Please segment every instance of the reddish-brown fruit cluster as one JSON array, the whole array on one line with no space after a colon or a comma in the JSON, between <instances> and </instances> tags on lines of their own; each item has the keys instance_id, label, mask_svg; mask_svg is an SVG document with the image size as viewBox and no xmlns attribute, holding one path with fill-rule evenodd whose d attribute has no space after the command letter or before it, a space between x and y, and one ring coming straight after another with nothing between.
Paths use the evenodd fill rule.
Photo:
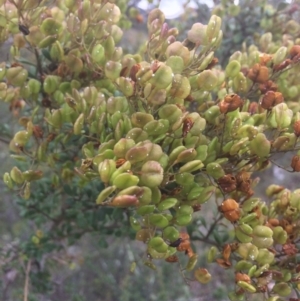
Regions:
<instances>
[{"instance_id":1,"label":"reddish-brown fruit cluster","mask_svg":"<svg viewBox=\"0 0 300 301\"><path fill-rule=\"evenodd\" d=\"M240 171L236 176L237 190L247 194L249 196L253 195L254 192L253 191L251 188L252 181L250 177L250 173L244 171Z\"/></svg>"},{"instance_id":2,"label":"reddish-brown fruit cluster","mask_svg":"<svg viewBox=\"0 0 300 301\"><path fill-rule=\"evenodd\" d=\"M263 84L261 83L265 83L269 78L269 72L268 67L261 65L257 63L250 69L247 75L247 77L253 81L253 82Z\"/></svg>"},{"instance_id":3,"label":"reddish-brown fruit cluster","mask_svg":"<svg viewBox=\"0 0 300 301\"><path fill-rule=\"evenodd\" d=\"M265 82L266 83L259 84L259 89L262 94L266 93L268 91L272 91L276 92L278 88L278 86L273 81L269 80Z\"/></svg>"},{"instance_id":4,"label":"reddish-brown fruit cluster","mask_svg":"<svg viewBox=\"0 0 300 301\"><path fill-rule=\"evenodd\" d=\"M298 155L294 155L291 162L291 166L293 169L293 171L298 172L300 172L300 157Z\"/></svg>"},{"instance_id":5,"label":"reddish-brown fruit cluster","mask_svg":"<svg viewBox=\"0 0 300 301\"><path fill-rule=\"evenodd\" d=\"M137 73L141 68L140 64L137 64L133 65L130 69L129 71L129 68L127 66L122 69L120 75L121 76L125 77L129 77L132 81L136 82L137 80L136 75Z\"/></svg>"},{"instance_id":6,"label":"reddish-brown fruit cluster","mask_svg":"<svg viewBox=\"0 0 300 301\"><path fill-rule=\"evenodd\" d=\"M201 210L201 205L200 204L196 204L192 206L194 212L202 211Z\"/></svg>"},{"instance_id":7,"label":"reddish-brown fruit cluster","mask_svg":"<svg viewBox=\"0 0 300 301\"><path fill-rule=\"evenodd\" d=\"M41 138L39 139L43 138L43 131L39 125L34 125L33 128L33 136L38 139Z\"/></svg>"},{"instance_id":8,"label":"reddish-brown fruit cluster","mask_svg":"<svg viewBox=\"0 0 300 301\"><path fill-rule=\"evenodd\" d=\"M224 99L219 103L220 112L225 114L229 112L235 111L236 109L241 108L244 102L243 101L239 95L235 94L228 94L230 95L226 95Z\"/></svg>"},{"instance_id":9,"label":"reddish-brown fruit cluster","mask_svg":"<svg viewBox=\"0 0 300 301\"><path fill-rule=\"evenodd\" d=\"M295 121L295 122L293 126L295 136L298 137L300 136L300 120L299 120Z\"/></svg>"},{"instance_id":10,"label":"reddish-brown fruit cluster","mask_svg":"<svg viewBox=\"0 0 300 301\"><path fill-rule=\"evenodd\" d=\"M186 137L189 132L193 126L194 125L194 121L190 118L188 117L183 120L182 136L183 138Z\"/></svg>"},{"instance_id":11,"label":"reddish-brown fruit cluster","mask_svg":"<svg viewBox=\"0 0 300 301\"><path fill-rule=\"evenodd\" d=\"M292 242L297 235L296 234L297 230L298 232L296 225L293 221L285 219L281 219L279 224L286 232L288 234L288 238L287 242Z\"/></svg>"},{"instance_id":12,"label":"reddish-brown fruit cluster","mask_svg":"<svg viewBox=\"0 0 300 301\"><path fill-rule=\"evenodd\" d=\"M231 253L237 250L238 246L238 243L233 243L231 244L226 244L223 246L222 257L223 258L220 258L216 259L216 261L220 266L224 268L228 268L231 266L230 257Z\"/></svg>"},{"instance_id":13,"label":"reddish-brown fruit cluster","mask_svg":"<svg viewBox=\"0 0 300 301\"><path fill-rule=\"evenodd\" d=\"M219 207L219 211L223 213L224 217L228 220L232 222L236 222L240 217L240 211L239 204L233 199L226 199Z\"/></svg>"},{"instance_id":14,"label":"reddish-brown fruit cluster","mask_svg":"<svg viewBox=\"0 0 300 301\"><path fill-rule=\"evenodd\" d=\"M284 100L282 93L278 92L271 91L267 91L263 96L261 100L260 99L260 104L262 108L269 110L270 109L276 105L282 103Z\"/></svg>"},{"instance_id":15,"label":"reddish-brown fruit cluster","mask_svg":"<svg viewBox=\"0 0 300 301\"><path fill-rule=\"evenodd\" d=\"M258 108L258 103L256 102L252 102L249 104L248 111L251 115L257 114L258 112L259 106Z\"/></svg>"},{"instance_id":16,"label":"reddish-brown fruit cluster","mask_svg":"<svg viewBox=\"0 0 300 301\"><path fill-rule=\"evenodd\" d=\"M250 284L251 282L251 281L250 277L246 274L238 272L235 275L235 281L236 283L240 281L242 281L246 282Z\"/></svg>"},{"instance_id":17,"label":"reddish-brown fruit cluster","mask_svg":"<svg viewBox=\"0 0 300 301\"><path fill-rule=\"evenodd\" d=\"M273 56L265 53L263 53L259 58L259 62L261 66L265 66L272 60Z\"/></svg>"},{"instance_id":18,"label":"reddish-brown fruit cluster","mask_svg":"<svg viewBox=\"0 0 300 301\"><path fill-rule=\"evenodd\" d=\"M234 175L230 174L227 174L217 180L217 183L222 190L226 193L229 193L235 190L236 190L236 179Z\"/></svg>"},{"instance_id":19,"label":"reddish-brown fruit cluster","mask_svg":"<svg viewBox=\"0 0 300 301\"><path fill-rule=\"evenodd\" d=\"M298 250L296 246L294 245L296 244L284 244L282 248L283 252L287 255L292 256L297 254Z\"/></svg>"},{"instance_id":20,"label":"reddish-brown fruit cluster","mask_svg":"<svg viewBox=\"0 0 300 301\"><path fill-rule=\"evenodd\" d=\"M300 58L300 45L293 45L290 50L290 56L291 58L294 62L299 60Z\"/></svg>"},{"instance_id":21,"label":"reddish-brown fruit cluster","mask_svg":"<svg viewBox=\"0 0 300 301\"><path fill-rule=\"evenodd\" d=\"M187 254L189 258L190 257L194 255L194 253L191 247L190 242L190 238L188 234L189 233L183 232L180 233L181 243L177 247L177 251L181 252L185 252L186 256Z\"/></svg>"}]
</instances>

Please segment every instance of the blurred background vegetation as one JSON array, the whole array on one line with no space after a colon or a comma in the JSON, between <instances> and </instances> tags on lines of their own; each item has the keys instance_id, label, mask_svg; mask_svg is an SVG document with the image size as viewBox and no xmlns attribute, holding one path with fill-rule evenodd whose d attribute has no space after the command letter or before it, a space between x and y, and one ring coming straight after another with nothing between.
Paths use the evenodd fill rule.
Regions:
<instances>
[{"instance_id":1,"label":"blurred background vegetation","mask_svg":"<svg viewBox=\"0 0 300 301\"><path fill-rule=\"evenodd\" d=\"M7 301L23 300L24 284L26 273L30 272L32 286L28 300L48 301L53 300L78 301L82 300L109 301L153 300L166 301L178 301L227 300L227 294L232 288L233 271L227 271L216 265L210 265L209 268L214 280L208 285L193 284L186 286L178 264L165 263L157 267L155 272L142 264L145 255L141 243L129 241L134 238L129 227L120 231L115 223L104 233L94 231L84 234L78 241L64 243L59 250L39 257L37 261L31 261L29 266L22 254L24 247L35 233L39 230L35 222L22 218L22 207L18 206L18 199L15 192L7 190L0 181L0 288L0 300ZM205 1L196 1L182 1L183 12L180 17L167 21L182 32L181 38L184 39L187 31L194 22L207 23L211 13L222 15L224 37L222 46L217 53L220 64L224 66L233 52L241 49L243 43L248 46L256 42L260 35L271 30L276 35L277 26L270 26L270 20L275 18L276 14L287 7L285 1L240 0L238 6L235 0L214 1L214 7L209 7ZM125 51L132 53L138 50L141 43L147 39L146 22L148 10L139 8L140 1L127 1L129 6L128 15L132 26L128 23L122 43ZM11 169L14 163L9 157L8 142L14 133L18 118L13 118L8 113L11 109L7 104L0 102L0 175ZM262 197L267 186L272 183L283 184L290 189L296 188L300 178L293 174L289 174L278 166L258 175L261 179L258 192ZM199 241L194 236L194 250L199 254L201 266L207 267L205 254L208 247ZM206 227L208 231L215 214L214 209L208 210L205 220L196 221L193 228ZM9 56L10 40L2 45L0 61L6 61ZM283 26L287 19L295 18L299 21L299 9L292 14L285 14L277 25ZM216 241L228 238L228 234L219 229L218 233L214 233ZM290 160L289 155L280 155L282 164ZM33 197L48 197L47 192ZM155 7L155 3L148 3L148 9ZM122 217L116 213L115 221ZM300 5L296 2L289 5ZM64 191L67 199L68 191ZM137 266L133 271L134 262ZM188 5L193 2L193 7ZM123 231L127 231L125 237ZM260 297L255 295L256 300Z\"/></svg>"}]
</instances>

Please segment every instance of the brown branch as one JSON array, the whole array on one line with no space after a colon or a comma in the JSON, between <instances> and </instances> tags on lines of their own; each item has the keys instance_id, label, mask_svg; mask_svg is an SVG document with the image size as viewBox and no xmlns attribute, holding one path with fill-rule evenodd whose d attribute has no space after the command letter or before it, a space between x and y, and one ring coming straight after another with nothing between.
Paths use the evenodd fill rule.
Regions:
<instances>
[{"instance_id":1,"label":"brown branch","mask_svg":"<svg viewBox=\"0 0 300 301\"><path fill-rule=\"evenodd\" d=\"M24 299L22 300L27 301L28 301L29 285L29 277L31 266L31 259L30 259L27 264L25 273L25 277L24 292Z\"/></svg>"}]
</instances>

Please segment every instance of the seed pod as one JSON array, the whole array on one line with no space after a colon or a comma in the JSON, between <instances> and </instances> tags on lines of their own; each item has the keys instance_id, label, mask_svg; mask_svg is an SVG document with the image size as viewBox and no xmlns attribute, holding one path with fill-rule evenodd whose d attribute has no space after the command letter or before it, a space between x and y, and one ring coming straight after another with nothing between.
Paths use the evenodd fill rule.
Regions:
<instances>
[{"instance_id":1,"label":"seed pod","mask_svg":"<svg viewBox=\"0 0 300 301\"><path fill-rule=\"evenodd\" d=\"M111 186L107 187L101 191L96 200L96 204L100 204L104 202L109 196L110 195L116 190L116 187L114 186Z\"/></svg>"},{"instance_id":2,"label":"seed pod","mask_svg":"<svg viewBox=\"0 0 300 301\"><path fill-rule=\"evenodd\" d=\"M18 184L22 184L24 181L23 173L22 173L20 169L15 166L14 166L10 172L10 176L12 180Z\"/></svg>"},{"instance_id":3,"label":"seed pod","mask_svg":"<svg viewBox=\"0 0 300 301\"><path fill-rule=\"evenodd\" d=\"M299 172L300 170L300 157L298 155L294 155L291 162L291 167L292 167L294 172Z\"/></svg>"},{"instance_id":4,"label":"seed pod","mask_svg":"<svg viewBox=\"0 0 300 301\"><path fill-rule=\"evenodd\" d=\"M130 78L120 77L116 79L116 83L118 86L120 91L124 96L129 97L134 95L135 85L134 80L133 82Z\"/></svg>"},{"instance_id":5,"label":"seed pod","mask_svg":"<svg viewBox=\"0 0 300 301\"><path fill-rule=\"evenodd\" d=\"M218 83L218 79L216 75L210 70L204 70L198 75L197 79L197 83L198 87L200 90L209 91L213 90L217 85Z\"/></svg>"},{"instance_id":6,"label":"seed pod","mask_svg":"<svg viewBox=\"0 0 300 301\"><path fill-rule=\"evenodd\" d=\"M29 182L41 179L43 176L43 172L40 170L28 170L24 172L23 173L24 180Z\"/></svg>"},{"instance_id":7,"label":"seed pod","mask_svg":"<svg viewBox=\"0 0 300 301\"><path fill-rule=\"evenodd\" d=\"M151 224L160 228L164 228L169 225L169 222L167 218L161 214L151 214L149 217L149 221Z\"/></svg>"},{"instance_id":8,"label":"seed pod","mask_svg":"<svg viewBox=\"0 0 300 301\"><path fill-rule=\"evenodd\" d=\"M215 15L212 15L207 25L206 32L206 38L209 43L211 42L218 37L220 32L221 28L222 21L221 18Z\"/></svg>"},{"instance_id":9,"label":"seed pod","mask_svg":"<svg viewBox=\"0 0 300 301\"><path fill-rule=\"evenodd\" d=\"M145 163L144 163L141 169L141 176L140 178L144 185L151 188L152 187L159 186L161 183L163 179L163 169L159 163L155 161L149 161Z\"/></svg>"},{"instance_id":10,"label":"seed pod","mask_svg":"<svg viewBox=\"0 0 300 301\"><path fill-rule=\"evenodd\" d=\"M252 152L261 158L269 156L271 147L271 143L270 142L263 133L258 133L256 137L250 142L249 147Z\"/></svg>"},{"instance_id":11,"label":"seed pod","mask_svg":"<svg viewBox=\"0 0 300 301\"><path fill-rule=\"evenodd\" d=\"M8 82L14 86L20 87L24 84L28 77L28 71L22 67L20 66L15 66L17 67L12 67L6 70L6 78Z\"/></svg>"},{"instance_id":12,"label":"seed pod","mask_svg":"<svg viewBox=\"0 0 300 301\"><path fill-rule=\"evenodd\" d=\"M252 237L242 232L242 231L239 227L237 228L236 229L235 234L237 239L241 242L244 243L248 243L252 241Z\"/></svg>"},{"instance_id":13,"label":"seed pod","mask_svg":"<svg viewBox=\"0 0 300 301\"><path fill-rule=\"evenodd\" d=\"M154 250L160 253L164 253L168 250L168 246L161 237L154 237L152 238L151 238L148 244L148 246L152 247Z\"/></svg>"},{"instance_id":14,"label":"seed pod","mask_svg":"<svg viewBox=\"0 0 300 301\"><path fill-rule=\"evenodd\" d=\"M122 64L118 62L110 61L108 61L105 65L105 76L111 80L111 81L115 81L120 75L120 73L122 69Z\"/></svg>"},{"instance_id":15,"label":"seed pod","mask_svg":"<svg viewBox=\"0 0 300 301\"><path fill-rule=\"evenodd\" d=\"M171 57L172 56L177 56L181 57L186 67L190 60L190 53L187 47L184 46L183 43L182 43L178 41L174 41L174 42L170 44L167 48L165 53L167 58Z\"/></svg>"},{"instance_id":16,"label":"seed pod","mask_svg":"<svg viewBox=\"0 0 300 301\"><path fill-rule=\"evenodd\" d=\"M194 273L194 277L195 277L197 281L203 284L205 284L211 281L211 275L207 270L207 269L202 268L198 268Z\"/></svg>"},{"instance_id":17,"label":"seed pod","mask_svg":"<svg viewBox=\"0 0 300 301\"><path fill-rule=\"evenodd\" d=\"M3 181L9 189L12 189L13 187L13 183L11 178L8 172L5 172L3 176Z\"/></svg>"},{"instance_id":18,"label":"seed pod","mask_svg":"<svg viewBox=\"0 0 300 301\"><path fill-rule=\"evenodd\" d=\"M263 249L259 249L258 254L256 258L256 262L257 261L259 265L270 264L274 261L275 255L267 249L265 248L261 248Z\"/></svg>"},{"instance_id":19,"label":"seed pod","mask_svg":"<svg viewBox=\"0 0 300 301\"><path fill-rule=\"evenodd\" d=\"M244 259L247 260L252 260L252 261L256 260L257 256L258 256L259 252L258 248L251 243L249 242L247 243L240 243L238 248L236 252Z\"/></svg>"},{"instance_id":20,"label":"seed pod","mask_svg":"<svg viewBox=\"0 0 300 301\"><path fill-rule=\"evenodd\" d=\"M192 271L195 267L197 263L198 259L198 255L197 254L193 254L189 259L189 260L185 268L188 271Z\"/></svg>"},{"instance_id":21,"label":"seed pod","mask_svg":"<svg viewBox=\"0 0 300 301\"><path fill-rule=\"evenodd\" d=\"M282 244L282 245L285 244L288 238L287 232L280 226L278 226L273 229L273 238L276 244L277 243Z\"/></svg>"},{"instance_id":22,"label":"seed pod","mask_svg":"<svg viewBox=\"0 0 300 301\"><path fill-rule=\"evenodd\" d=\"M284 282L280 282L275 284L272 290L275 294L277 294L282 297L286 297L290 295L292 291L292 288L288 285L289 284Z\"/></svg>"},{"instance_id":23,"label":"seed pod","mask_svg":"<svg viewBox=\"0 0 300 301\"><path fill-rule=\"evenodd\" d=\"M233 61L230 61L226 67L225 72L227 77L233 78L238 75L238 72L239 74L241 68L241 64L236 60L231 60Z\"/></svg>"},{"instance_id":24,"label":"seed pod","mask_svg":"<svg viewBox=\"0 0 300 301\"><path fill-rule=\"evenodd\" d=\"M201 169L204 165L201 160L194 160L192 161L187 163L181 167L180 166L179 172L181 173L186 172L184 173L188 173Z\"/></svg>"},{"instance_id":25,"label":"seed pod","mask_svg":"<svg viewBox=\"0 0 300 301\"><path fill-rule=\"evenodd\" d=\"M176 105L172 104L165 104L160 108L158 113L160 118L168 120L170 123L171 124L175 123L182 115L182 112Z\"/></svg>"},{"instance_id":26,"label":"seed pod","mask_svg":"<svg viewBox=\"0 0 300 301\"><path fill-rule=\"evenodd\" d=\"M105 56L105 51L104 47L100 44L96 44L93 48L91 53L91 57L95 63L102 64L104 62Z\"/></svg>"},{"instance_id":27,"label":"seed pod","mask_svg":"<svg viewBox=\"0 0 300 301\"><path fill-rule=\"evenodd\" d=\"M220 164L213 162L215 163L210 163L206 165L206 170L207 174L211 176L215 179L218 179L224 176L225 174L225 173L223 169Z\"/></svg>"},{"instance_id":28,"label":"seed pod","mask_svg":"<svg viewBox=\"0 0 300 301\"><path fill-rule=\"evenodd\" d=\"M177 204L178 200L175 198L168 198L159 203L157 207L159 211L163 211L169 209L173 207Z\"/></svg>"},{"instance_id":29,"label":"seed pod","mask_svg":"<svg viewBox=\"0 0 300 301\"><path fill-rule=\"evenodd\" d=\"M129 174L130 173L124 173L115 177L113 181L113 185L120 189L124 189L130 187L135 186L139 183L139 179L137 176ZM105 161L99 165L99 167L103 165L103 163L107 160L103 160ZM116 169L112 170L115 171Z\"/></svg>"},{"instance_id":30,"label":"seed pod","mask_svg":"<svg viewBox=\"0 0 300 301\"><path fill-rule=\"evenodd\" d=\"M163 231L163 235L164 239L168 240L172 242L176 241L179 237L179 232L176 228L172 226L170 226L166 227Z\"/></svg>"},{"instance_id":31,"label":"seed pod","mask_svg":"<svg viewBox=\"0 0 300 301\"><path fill-rule=\"evenodd\" d=\"M155 206L153 205L144 205L140 206L137 210L137 214L142 215L142 216L145 215L153 213L155 209Z\"/></svg>"},{"instance_id":32,"label":"seed pod","mask_svg":"<svg viewBox=\"0 0 300 301\"><path fill-rule=\"evenodd\" d=\"M207 254L207 261L210 263L214 261L217 253L218 251L218 249L217 248L213 246L213 247L210 248Z\"/></svg>"},{"instance_id":33,"label":"seed pod","mask_svg":"<svg viewBox=\"0 0 300 301\"><path fill-rule=\"evenodd\" d=\"M18 146L22 146L26 145L26 144L29 140L31 136L29 132L25 130L24 130L17 132L14 137L13 139L16 144L18 144Z\"/></svg>"},{"instance_id":34,"label":"seed pod","mask_svg":"<svg viewBox=\"0 0 300 301\"><path fill-rule=\"evenodd\" d=\"M224 99L219 103L220 112L225 114L229 112L235 111L237 109L242 107L243 103L243 101L239 95L235 94L228 94L230 95L226 95Z\"/></svg>"},{"instance_id":35,"label":"seed pod","mask_svg":"<svg viewBox=\"0 0 300 301\"><path fill-rule=\"evenodd\" d=\"M177 216L176 214L176 218L175 223L180 226L186 226L191 223L192 219L192 214L182 214L184 215L179 215Z\"/></svg>"},{"instance_id":36,"label":"seed pod","mask_svg":"<svg viewBox=\"0 0 300 301\"><path fill-rule=\"evenodd\" d=\"M80 135L83 128L84 122L84 115L85 114L81 113L76 120L73 127L73 131L75 135Z\"/></svg>"},{"instance_id":37,"label":"seed pod","mask_svg":"<svg viewBox=\"0 0 300 301\"><path fill-rule=\"evenodd\" d=\"M139 202L136 196L126 195L121 195L123 196L118 196L113 199L110 203L108 203L109 206L121 208L125 208L133 206L137 206L139 203Z\"/></svg>"},{"instance_id":38,"label":"seed pod","mask_svg":"<svg viewBox=\"0 0 300 301\"><path fill-rule=\"evenodd\" d=\"M152 76L149 82L154 85L157 89L166 89L172 82L173 77L174 75L171 68L168 66L164 64L161 64L158 69L154 72L154 76Z\"/></svg>"},{"instance_id":39,"label":"seed pod","mask_svg":"<svg viewBox=\"0 0 300 301\"><path fill-rule=\"evenodd\" d=\"M247 291L247 292L254 293L256 292L256 288L252 285L244 281L238 281L237 284L239 286L243 289Z\"/></svg>"}]
</instances>

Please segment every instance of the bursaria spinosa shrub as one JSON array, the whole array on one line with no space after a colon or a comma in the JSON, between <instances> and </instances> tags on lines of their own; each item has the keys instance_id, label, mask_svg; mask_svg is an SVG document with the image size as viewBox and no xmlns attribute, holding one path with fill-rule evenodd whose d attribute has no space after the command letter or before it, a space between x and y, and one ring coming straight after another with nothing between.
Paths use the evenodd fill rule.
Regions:
<instances>
[{"instance_id":1,"label":"bursaria spinosa shrub","mask_svg":"<svg viewBox=\"0 0 300 301\"><path fill-rule=\"evenodd\" d=\"M0 76L0 99L9 104L20 125L8 145L17 165L3 175L4 182L20 196L18 203L24 216L33 220L40 229L23 249L29 258L57 249L63 239L71 243L87 232L98 232L102 235L109 234L129 235L139 241L145 251L144 264L154 269L161 261L180 262L185 279L206 283L213 279L209 271L210 265L202 266L197 261L200 251L190 245L196 231L199 239L212 245L207 255L207 261L235 272L235 288L229 295L230 300L243 300L250 294L262 293L268 301L289 298L300 286L299 244L300 190L291 191L282 186L272 185L267 189L265 198L258 198L254 190L258 182L252 175L255 171L263 171L274 163L274 154L288 152L293 154L290 166L285 167L291 172L300 172L299 138L300 134L299 96L300 26L292 17L283 27L284 34L275 36L270 32L262 33L256 45L241 45L240 50L232 54L227 65L222 68L214 54L222 42L222 19L212 14L207 24L196 23L188 30L184 41L177 41L178 29L169 27L162 12L158 9L151 10L147 18L148 38L140 53L126 55L119 45L123 33L121 28L127 28L130 22L127 18L125 1L57 1L50 7L36 1L19 1L0 1L0 35L2 43L12 37L13 43L10 49L10 61L1 63ZM215 221L204 234L197 228L208 209L215 214ZM221 237L215 230L226 227L227 235ZM282 11L285 17L291 7L287 6ZM266 28L271 21L264 21ZM272 20L280 17L280 11Z\"/></svg>"}]
</instances>

